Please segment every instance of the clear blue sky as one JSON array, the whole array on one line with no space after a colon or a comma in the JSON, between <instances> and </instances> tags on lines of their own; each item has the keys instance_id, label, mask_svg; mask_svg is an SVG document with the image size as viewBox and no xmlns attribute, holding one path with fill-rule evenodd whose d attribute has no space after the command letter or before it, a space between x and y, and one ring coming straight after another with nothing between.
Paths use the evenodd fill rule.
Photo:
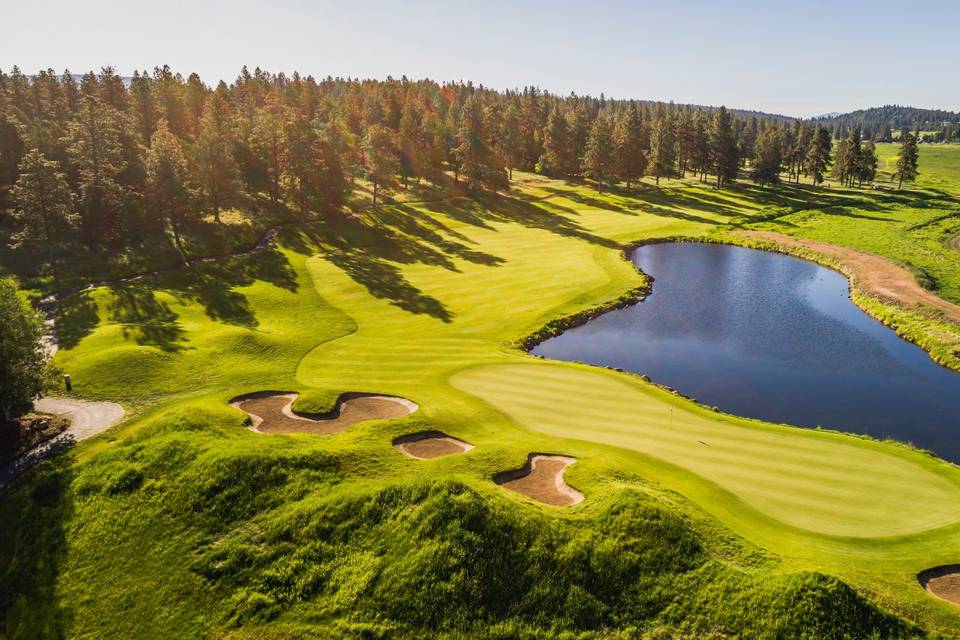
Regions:
<instances>
[{"instance_id":1,"label":"clear blue sky","mask_svg":"<svg viewBox=\"0 0 960 640\"><path fill-rule=\"evenodd\" d=\"M212 1L208 0L23 0L5 3L0 14L0 63L7 72L16 63L26 74L49 67L80 72L111 64L122 74L166 63L185 75L196 70L208 83L234 79L243 64L275 71L299 70L303 74L383 78L388 75L441 80L469 80L500 89L534 84L562 95L571 92L733 106L804 116L892 103L960 110L960 85L958 81L960 0L866 1L699 0L542 2L453 0L430 2L267 0Z\"/></svg>"}]
</instances>

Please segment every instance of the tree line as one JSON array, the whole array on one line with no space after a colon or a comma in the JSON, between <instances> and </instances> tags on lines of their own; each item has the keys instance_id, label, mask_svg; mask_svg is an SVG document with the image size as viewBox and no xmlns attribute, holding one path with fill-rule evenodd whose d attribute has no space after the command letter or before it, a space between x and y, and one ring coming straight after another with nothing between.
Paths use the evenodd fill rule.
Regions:
<instances>
[{"instance_id":1,"label":"tree line","mask_svg":"<svg viewBox=\"0 0 960 640\"><path fill-rule=\"evenodd\" d=\"M863 141L892 142L897 140L896 133L905 130L914 131L919 141L935 143L940 142L960 142L960 114L943 110L925 109L895 105L858 110L849 113L815 118L816 122L830 129L837 140L846 138L854 127L860 128Z\"/></svg>"},{"instance_id":2,"label":"tree line","mask_svg":"<svg viewBox=\"0 0 960 640\"><path fill-rule=\"evenodd\" d=\"M52 268L61 249L99 255L136 248L165 233L182 252L183 231L205 215L219 223L222 212L253 196L283 203L302 219L342 208L361 180L367 180L376 207L385 194L423 180L438 184L450 178L471 191L508 189L514 169L570 179L588 178L601 190L622 182L631 190L644 175L655 179L692 176L724 189L745 169L762 185L778 181L784 171L794 182L805 176L815 184L822 183L832 162L831 132L820 124L711 108L572 95L563 98L532 87L500 92L471 84L391 79L381 81L289 76L244 68L234 83L209 87L194 73L185 79L164 66L123 79L111 67L79 77L46 71L28 78L15 67L8 75L0 70L0 226L9 230L11 245L42 247ZM833 175L847 186L868 183L876 172L876 154L855 127L847 141L838 144Z\"/></svg>"}]
</instances>

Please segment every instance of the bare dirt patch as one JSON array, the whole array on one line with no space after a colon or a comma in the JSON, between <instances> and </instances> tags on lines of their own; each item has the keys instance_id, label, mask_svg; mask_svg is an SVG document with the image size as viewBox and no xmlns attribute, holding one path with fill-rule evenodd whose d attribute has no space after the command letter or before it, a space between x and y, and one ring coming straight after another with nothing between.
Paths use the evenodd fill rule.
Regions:
<instances>
[{"instance_id":1,"label":"bare dirt patch","mask_svg":"<svg viewBox=\"0 0 960 640\"><path fill-rule=\"evenodd\" d=\"M576 459L568 456L541 454L530 454L526 463L522 468L497 474L493 481L499 485L550 505L567 506L579 503L584 500L583 494L566 484L563 477L566 467L576 462Z\"/></svg>"},{"instance_id":2,"label":"bare dirt patch","mask_svg":"<svg viewBox=\"0 0 960 640\"><path fill-rule=\"evenodd\" d=\"M796 238L772 231L744 231L739 234L749 238L775 243L788 248L800 248L815 252L838 262L854 284L866 292L881 298L908 306L920 305L942 313L944 317L955 322L960 322L960 306L945 300L920 286L910 271L888 259L877 255L821 242Z\"/></svg>"},{"instance_id":3,"label":"bare dirt patch","mask_svg":"<svg viewBox=\"0 0 960 640\"><path fill-rule=\"evenodd\" d=\"M409 414L419 409L415 403L400 397L361 393L346 393L341 395L332 411L325 414L302 414L293 412L292 404L299 394L283 392L262 392L233 398L230 404L248 414L252 422L250 429L263 434L308 433L325 435L337 433L357 423L372 420L398 418Z\"/></svg>"},{"instance_id":4,"label":"bare dirt patch","mask_svg":"<svg viewBox=\"0 0 960 640\"><path fill-rule=\"evenodd\" d=\"M918 580L923 588L930 594L954 604L960 605L960 565L946 565L925 570L918 574Z\"/></svg>"},{"instance_id":5,"label":"bare dirt patch","mask_svg":"<svg viewBox=\"0 0 960 640\"><path fill-rule=\"evenodd\" d=\"M400 452L410 457L422 460L436 458L456 454L464 453L474 448L474 446L438 431L425 431L405 435L395 439L392 444Z\"/></svg>"}]
</instances>

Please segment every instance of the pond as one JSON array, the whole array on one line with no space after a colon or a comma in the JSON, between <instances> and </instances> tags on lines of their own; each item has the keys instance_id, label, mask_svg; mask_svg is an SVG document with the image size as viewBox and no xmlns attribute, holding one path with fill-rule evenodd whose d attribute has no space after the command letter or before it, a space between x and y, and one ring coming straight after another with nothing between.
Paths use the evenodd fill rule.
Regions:
<instances>
[{"instance_id":1,"label":"pond","mask_svg":"<svg viewBox=\"0 0 960 640\"><path fill-rule=\"evenodd\" d=\"M725 245L693 243L667 243L642 246L631 255L635 265L655 279L652 293L642 303L605 314L538 345L532 353L549 358L609 366L643 374L703 403L733 414L805 427L817 426L908 442L960 463L960 375L935 364L922 349L906 341L856 307L849 298L849 284L843 275L808 261L779 254Z\"/></svg>"}]
</instances>

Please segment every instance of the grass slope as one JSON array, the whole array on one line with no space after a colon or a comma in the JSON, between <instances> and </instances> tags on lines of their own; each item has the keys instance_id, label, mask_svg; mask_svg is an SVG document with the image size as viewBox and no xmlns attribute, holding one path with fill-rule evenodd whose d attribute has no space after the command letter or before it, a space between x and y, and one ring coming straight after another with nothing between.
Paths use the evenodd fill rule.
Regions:
<instances>
[{"instance_id":1,"label":"grass slope","mask_svg":"<svg viewBox=\"0 0 960 640\"><path fill-rule=\"evenodd\" d=\"M960 626L960 610L924 595L913 577L919 569L960 558L960 470L904 447L835 434L775 426L716 414L624 373L534 359L509 346L553 319L592 308L645 282L620 253L621 243L658 237L721 235L729 229L771 226L829 236L841 220L884 230L876 250L901 260L898 232L944 213L928 204L950 202L951 195L922 189L900 194L784 187L720 192L691 181L644 184L638 194L608 193L522 174L511 197L398 202L355 218L338 218L281 234L281 249L76 295L61 306L59 364L72 375L79 395L122 401L135 411L125 423L32 474L0 497L0 596L9 639L40 637L518 637L585 633L588 637L693 636L810 637L903 637L916 631L906 619L945 632ZM387 392L415 400L421 410L400 420L359 424L333 437L257 435L243 428L243 415L225 404L233 395L263 389L299 391L298 409L322 411L343 391ZM532 450L577 456L565 477L588 498L577 507L559 511L503 491L490 482L493 473L520 466ZM406 458L389 446L393 437L429 427L477 445L467 454L424 462ZM960 290L960 276L933 254L945 291ZM839 242L862 241L837 231Z\"/></svg>"}]
</instances>

